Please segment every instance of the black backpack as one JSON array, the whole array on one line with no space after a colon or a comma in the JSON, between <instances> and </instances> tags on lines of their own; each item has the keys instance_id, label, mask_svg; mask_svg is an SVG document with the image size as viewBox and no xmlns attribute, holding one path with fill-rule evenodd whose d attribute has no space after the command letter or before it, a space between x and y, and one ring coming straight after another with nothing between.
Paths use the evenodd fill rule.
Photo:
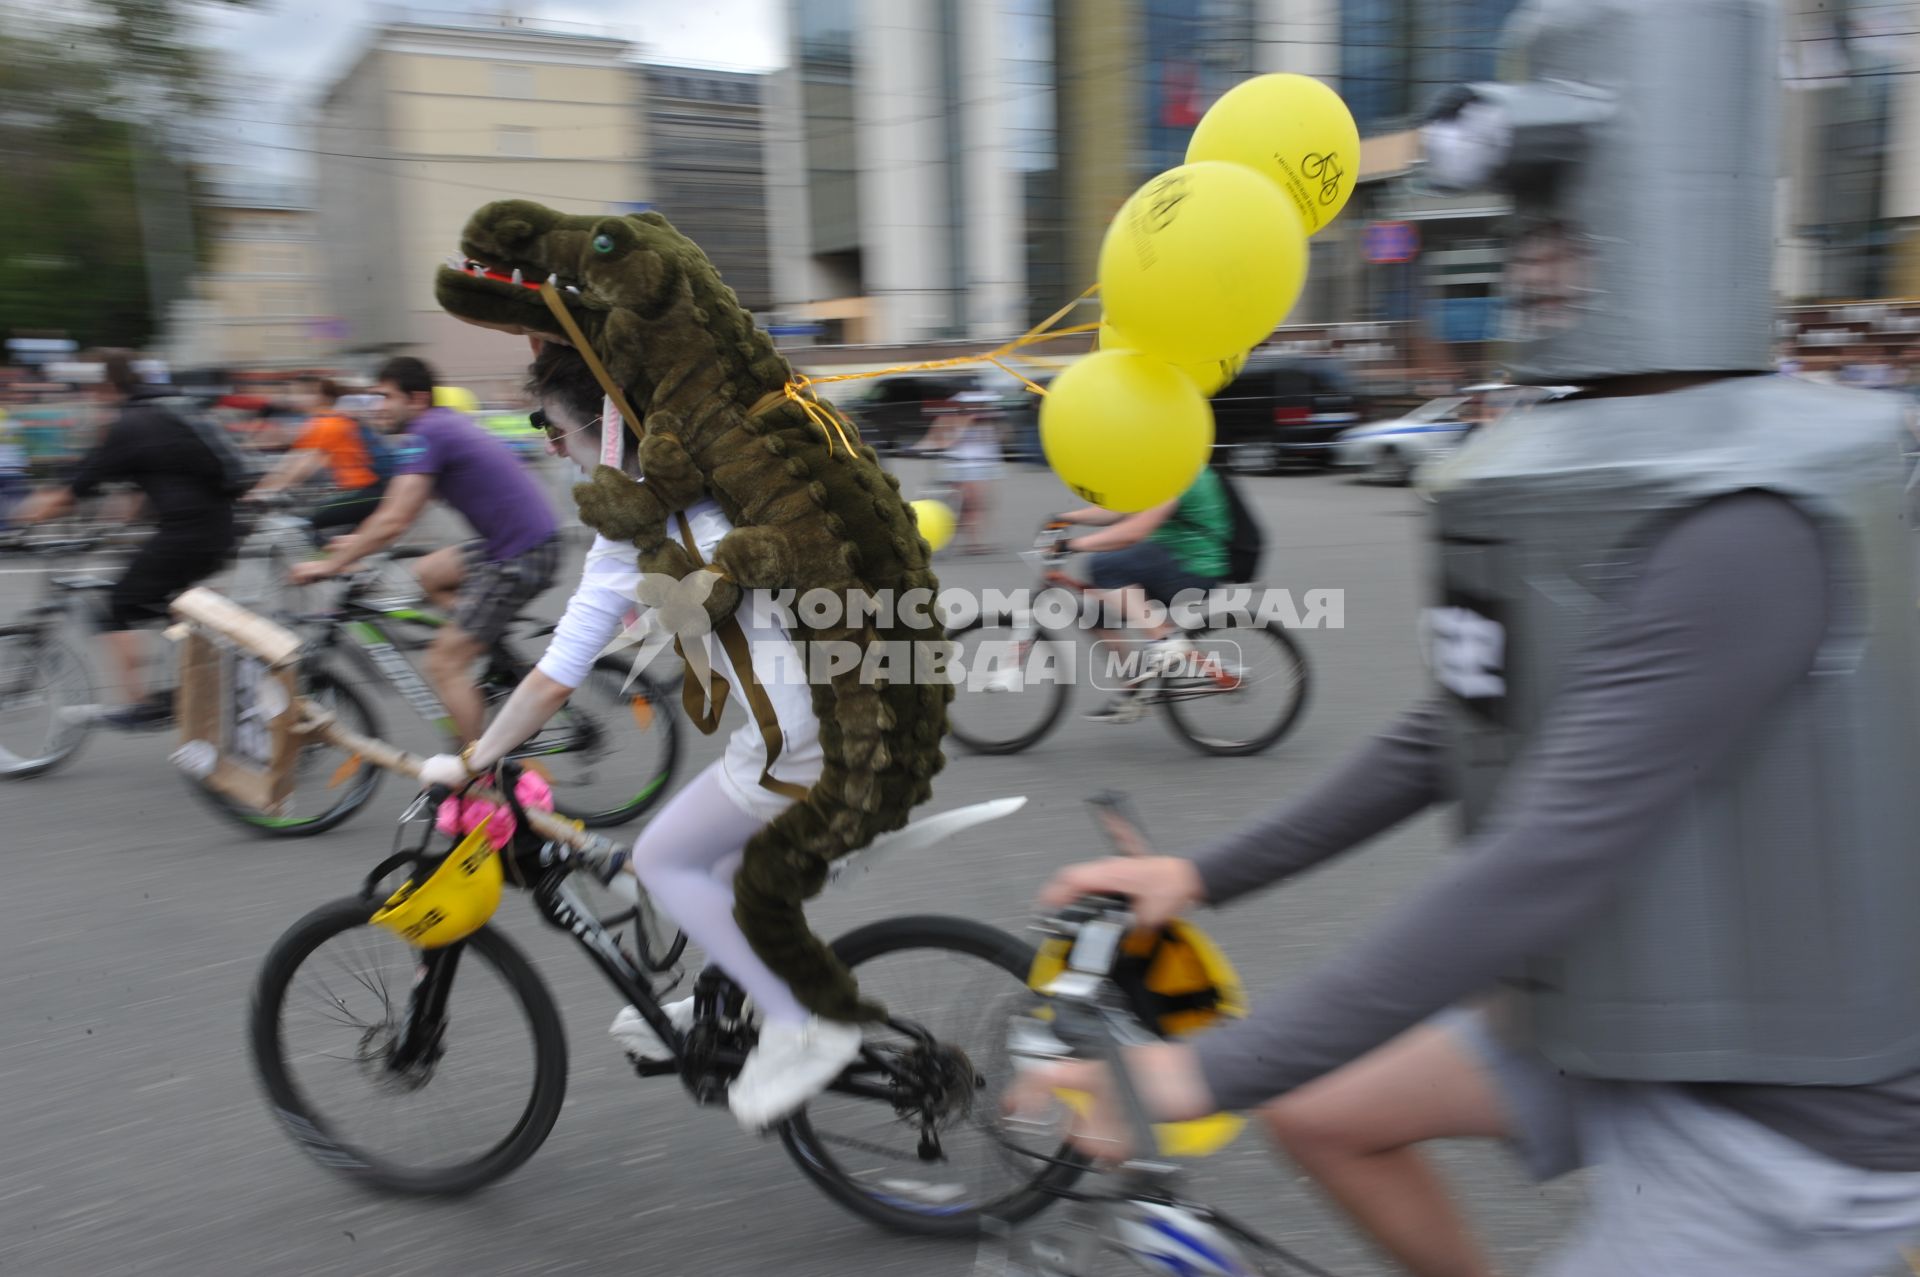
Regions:
<instances>
[{"instance_id":1,"label":"black backpack","mask_svg":"<svg viewBox=\"0 0 1920 1277\"><path fill-rule=\"evenodd\" d=\"M1256 579L1264 543L1264 535L1258 522L1226 473L1216 468L1214 472L1221 486L1231 515L1232 527L1227 549L1229 578L1234 583L1246 583Z\"/></svg>"},{"instance_id":2,"label":"black backpack","mask_svg":"<svg viewBox=\"0 0 1920 1277\"><path fill-rule=\"evenodd\" d=\"M170 415L187 427L211 453L218 467L221 496L235 498L251 490L259 477L224 427L208 415L197 402L188 397L171 395L142 401L147 405Z\"/></svg>"}]
</instances>

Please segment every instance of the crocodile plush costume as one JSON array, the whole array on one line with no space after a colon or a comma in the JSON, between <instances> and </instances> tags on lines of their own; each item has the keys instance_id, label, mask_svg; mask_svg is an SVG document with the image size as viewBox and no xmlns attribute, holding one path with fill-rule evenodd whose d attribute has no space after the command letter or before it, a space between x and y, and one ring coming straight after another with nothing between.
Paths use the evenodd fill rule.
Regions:
<instances>
[{"instance_id":1,"label":"crocodile plush costume","mask_svg":"<svg viewBox=\"0 0 1920 1277\"><path fill-rule=\"evenodd\" d=\"M735 526L711 556L722 577L706 604L716 624L731 616L746 589L905 594L938 589L912 511L870 447L850 444L783 395L792 371L699 248L656 213L627 216L563 215L530 201L489 203L474 214L462 234L462 256L439 270L435 295L445 310L467 322L571 346L547 298L559 296L582 337L637 415L642 483L604 465L575 492L583 521L604 536L637 544L642 570L681 578L699 568L678 532L677 513L709 495ZM831 862L904 825L940 768L951 685L929 681L865 679L857 667L811 687L825 763L820 781L748 843L735 884L736 916L754 949L814 1013L843 1021L874 1018L880 1008L859 999L852 976L806 925L801 903L822 888ZM798 625L798 640L913 643L942 637L896 614L892 628Z\"/></svg>"}]
</instances>

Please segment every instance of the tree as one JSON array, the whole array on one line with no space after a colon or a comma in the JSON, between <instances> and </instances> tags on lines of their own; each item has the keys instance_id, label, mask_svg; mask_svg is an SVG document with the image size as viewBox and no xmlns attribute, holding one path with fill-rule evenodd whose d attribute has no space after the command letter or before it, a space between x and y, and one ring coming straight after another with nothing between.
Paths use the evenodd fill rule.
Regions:
<instances>
[{"instance_id":1,"label":"tree","mask_svg":"<svg viewBox=\"0 0 1920 1277\"><path fill-rule=\"evenodd\" d=\"M147 247L168 192L199 192L190 166L177 156L169 122L209 105L205 59L189 42L185 7L174 0L97 0L94 4L0 27L0 168L8 177L0 186L0 331L60 330L84 345L142 345L152 336L155 320ZM205 243L172 245L198 255Z\"/></svg>"}]
</instances>

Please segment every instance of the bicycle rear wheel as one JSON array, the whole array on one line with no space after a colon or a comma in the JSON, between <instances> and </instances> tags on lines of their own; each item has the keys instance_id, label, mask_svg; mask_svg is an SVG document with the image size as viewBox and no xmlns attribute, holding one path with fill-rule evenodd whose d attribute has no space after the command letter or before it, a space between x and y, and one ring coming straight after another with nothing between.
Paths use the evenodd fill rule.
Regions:
<instances>
[{"instance_id":1,"label":"bicycle rear wheel","mask_svg":"<svg viewBox=\"0 0 1920 1277\"><path fill-rule=\"evenodd\" d=\"M643 676L626 685L629 663L613 657L598 662L560 710L541 730L511 756L539 767L551 779L558 811L593 828L623 825L656 804L667 793L679 753L678 720L662 687Z\"/></svg>"},{"instance_id":2,"label":"bicycle rear wheel","mask_svg":"<svg viewBox=\"0 0 1920 1277\"><path fill-rule=\"evenodd\" d=\"M253 1062L276 1117L306 1153L322 1166L369 1186L404 1193L451 1196L471 1192L513 1171L537 1150L556 1121L566 1089L567 1053L563 1027L550 994L520 950L489 926L437 955L455 954L444 980L444 1014L438 1046L419 1062L397 1069L391 1056L425 981L416 977L428 955L368 921L377 904L358 897L331 901L295 924L272 949L256 984L249 1023Z\"/></svg>"},{"instance_id":3,"label":"bicycle rear wheel","mask_svg":"<svg viewBox=\"0 0 1920 1277\"><path fill-rule=\"evenodd\" d=\"M70 647L27 632L0 635L0 778L22 779L47 773L74 758L86 739L89 727L81 712L93 701L92 681L84 662Z\"/></svg>"},{"instance_id":4,"label":"bicycle rear wheel","mask_svg":"<svg viewBox=\"0 0 1920 1277\"><path fill-rule=\"evenodd\" d=\"M986 1213L1016 1223L1042 1210L1084 1167L1066 1148L1036 1148L1026 1157L1008 1150L999 1120L1000 1097L1013 1077L1007 1041L1009 1017L1033 1000L1026 983L1034 951L1015 937L979 922L943 916L909 916L872 923L834 941L833 950L856 971L864 995L880 1000L892 1016L930 1031L938 1046L932 1051L891 1027L868 1028L867 1047L889 1055L930 1081L918 1095L898 1094L894 1103L828 1092L780 1128L783 1142L802 1171L832 1199L863 1217L890 1229L919 1235L968 1236L977 1232ZM927 1156L919 1106L931 1098L935 1105L936 1156Z\"/></svg>"},{"instance_id":5,"label":"bicycle rear wheel","mask_svg":"<svg viewBox=\"0 0 1920 1277\"><path fill-rule=\"evenodd\" d=\"M1272 622L1264 626L1231 626L1195 632L1191 637L1202 658L1191 676L1160 678L1151 694L1164 705L1174 732L1203 753L1225 756L1259 753L1285 736L1297 723L1309 696L1310 674L1304 653L1284 626Z\"/></svg>"},{"instance_id":6,"label":"bicycle rear wheel","mask_svg":"<svg viewBox=\"0 0 1920 1277\"><path fill-rule=\"evenodd\" d=\"M958 667L964 671L948 709L950 736L973 753L1002 754L1020 752L1042 739L1053 727L1065 709L1074 673L1074 644L1012 617L983 617L947 635L958 647Z\"/></svg>"},{"instance_id":7,"label":"bicycle rear wheel","mask_svg":"<svg viewBox=\"0 0 1920 1277\"><path fill-rule=\"evenodd\" d=\"M336 827L366 805L375 792L384 773L363 760L348 756L333 745L318 740L303 747L297 762L295 788L277 813L254 811L188 777L191 789L223 816L269 837L303 837L316 835ZM378 720L363 698L349 685L320 668L301 671L300 694L334 715L342 725L359 734L375 737L383 735Z\"/></svg>"}]
</instances>

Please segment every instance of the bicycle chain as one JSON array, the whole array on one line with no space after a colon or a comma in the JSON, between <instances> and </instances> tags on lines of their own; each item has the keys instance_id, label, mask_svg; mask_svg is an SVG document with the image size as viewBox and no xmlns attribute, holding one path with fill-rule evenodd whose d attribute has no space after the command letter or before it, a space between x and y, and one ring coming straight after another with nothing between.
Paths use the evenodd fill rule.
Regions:
<instances>
[{"instance_id":1,"label":"bicycle chain","mask_svg":"<svg viewBox=\"0 0 1920 1277\"><path fill-rule=\"evenodd\" d=\"M908 1155L849 1137L841 1136L815 1130L812 1137L823 1143L829 1143L899 1161L916 1163L920 1160L917 1155Z\"/></svg>"}]
</instances>

